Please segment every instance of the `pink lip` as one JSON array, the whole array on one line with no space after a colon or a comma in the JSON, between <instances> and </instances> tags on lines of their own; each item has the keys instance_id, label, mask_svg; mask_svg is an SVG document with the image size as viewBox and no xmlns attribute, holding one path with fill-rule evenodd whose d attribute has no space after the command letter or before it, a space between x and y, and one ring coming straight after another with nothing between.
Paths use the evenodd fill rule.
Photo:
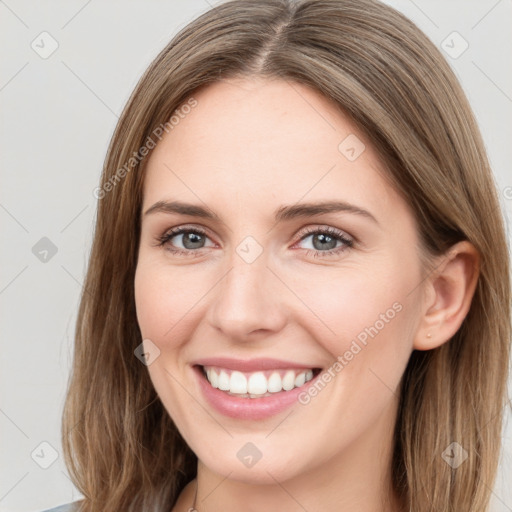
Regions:
<instances>
[{"instance_id":1,"label":"pink lip","mask_svg":"<svg viewBox=\"0 0 512 512\"><path fill-rule=\"evenodd\" d=\"M233 418L251 420L261 420L277 414L297 403L298 399L298 395L314 383L318 375L300 387L287 391L282 391L265 397L257 398L242 398L230 395L228 393L212 387L204 375L201 366L194 366L193 370L197 378L203 394L208 403L217 411L226 416ZM236 369L240 370L241 366L233 368L224 364L219 364L219 360L215 358L215 365L231 369ZM311 368L301 365L292 364L284 367L295 368ZM213 365L213 359L209 359L207 365ZM282 362L279 362L280 366L275 366L275 368L283 368ZM248 366L242 366L247 371L255 371L253 370L247 370ZM256 368L251 363L249 368ZM262 369L260 365L256 370ZM259 360L260 362L270 360ZM269 368L268 365L263 368Z\"/></svg>"},{"instance_id":2,"label":"pink lip","mask_svg":"<svg viewBox=\"0 0 512 512\"><path fill-rule=\"evenodd\" d=\"M213 358L205 358L197 360L191 363L191 365L210 366L214 366L232 370L237 370L243 372L250 372L277 369L311 369L316 367L282 360L267 358L262 358L247 360L219 357Z\"/></svg>"}]
</instances>

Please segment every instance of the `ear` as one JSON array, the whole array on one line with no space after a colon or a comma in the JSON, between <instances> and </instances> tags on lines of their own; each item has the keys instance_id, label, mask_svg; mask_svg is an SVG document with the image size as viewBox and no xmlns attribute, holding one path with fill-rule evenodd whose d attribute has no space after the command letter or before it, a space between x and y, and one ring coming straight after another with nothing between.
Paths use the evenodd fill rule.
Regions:
<instances>
[{"instance_id":1,"label":"ear","mask_svg":"<svg viewBox=\"0 0 512 512\"><path fill-rule=\"evenodd\" d=\"M473 245L465 240L451 247L446 254L440 256L435 270L426 280L424 286L424 298L423 311L413 345L416 350L429 350L437 347L448 341L457 332L469 310L478 279L480 268L480 260L479 253Z\"/></svg>"}]
</instances>

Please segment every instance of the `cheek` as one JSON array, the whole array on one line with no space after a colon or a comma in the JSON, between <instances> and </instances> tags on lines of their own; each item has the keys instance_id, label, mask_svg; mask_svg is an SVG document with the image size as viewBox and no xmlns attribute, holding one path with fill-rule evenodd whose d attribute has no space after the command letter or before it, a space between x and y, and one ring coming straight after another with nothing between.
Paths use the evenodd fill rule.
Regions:
<instances>
[{"instance_id":1,"label":"cheek","mask_svg":"<svg viewBox=\"0 0 512 512\"><path fill-rule=\"evenodd\" d=\"M300 322L309 331L313 339L321 340L326 349L334 356L342 354L349 349L353 340L359 340L362 344L382 333L396 331L397 326L402 320L407 300L408 282L413 279L393 268L374 265L372 272L365 268L344 268L342 272L327 272L302 281L295 281L297 294L312 314L302 316Z\"/></svg>"},{"instance_id":2,"label":"cheek","mask_svg":"<svg viewBox=\"0 0 512 512\"><path fill-rule=\"evenodd\" d=\"M164 348L168 348L168 344L179 339L178 332L185 325L184 318L188 321L189 315L193 315L194 307L198 302L202 294L196 283L192 287L189 283L200 282L187 275L186 271L179 270L172 273L163 265L150 259L145 260L141 258L135 274L135 298L137 318L143 337L148 338Z\"/></svg>"},{"instance_id":3,"label":"cheek","mask_svg":"<svg viewBox=\"0 0 512 512\"><path fill-rule=\"evenodd\" d=\"M141 257L136 270L134 283L137 320L144 340L149 339L160 351L158 357L147 368L153 385L169 414L176 422L183 435L195 431L194 424L201 421L201 410L190 406L189 396L183 394L182 383L189 378L180 362L182 344L191 334L184 331L193 319L194 310L186 296L197 295L191 288L186 286L186 279L181 272L171 272L154 259ZM177 293L177 290L184 290L184 293Z\"/></svg>"},{"instance_id":4,"label":"cheek","mask_svg":"<svg viewBox=\"0 0 512 512\"><path fill-rule=\"evenodd\" d=\"M410 293L420 276L418 265L405 266L399 257L394 261L378 262L361 268L353 267L337 274L330 273L329 277L311 280L316 286L304 283L298 289L298 294L314 313L300 320L302 327L333 357L329 372L335 378L337 391L341 403L353 403L354 408L360 407L360 401L372 396L374 407L379 410L391 397L390 390L396 390L412 350L413 338L418 314L415 294Z\"/></svg>"}]
</instances>

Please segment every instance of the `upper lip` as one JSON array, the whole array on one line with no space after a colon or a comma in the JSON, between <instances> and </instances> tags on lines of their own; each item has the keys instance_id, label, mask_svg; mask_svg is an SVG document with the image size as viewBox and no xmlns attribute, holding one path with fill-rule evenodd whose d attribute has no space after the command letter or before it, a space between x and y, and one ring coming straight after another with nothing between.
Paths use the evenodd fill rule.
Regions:
<instances>
[{"instance_id":1,"label":"upper lip","mask_svg":"<svg viewBox=\"0 0 512 512\"><path fill-rule=\"evenodd\" d=\"M243 372L248 372L278 369L311 369L318 368L317 366L298 363L296 362L270 358L257 358L246 360L223 357L215 357L211 358L204 358L196 360L191 365L208 366L213 366Z\"/></svg>"}]
</instances>

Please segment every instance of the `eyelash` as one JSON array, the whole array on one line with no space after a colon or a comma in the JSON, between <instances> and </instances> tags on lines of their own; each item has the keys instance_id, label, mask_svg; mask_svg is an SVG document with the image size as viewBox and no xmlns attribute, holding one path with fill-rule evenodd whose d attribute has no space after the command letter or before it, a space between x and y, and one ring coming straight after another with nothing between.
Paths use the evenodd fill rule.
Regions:
<instances>
[{"instance_id":1,"label":"eyelash","mask_svg":"<svg viewBox=\"0 0 512 512\"><path fill-rule=\"evenodd\" d=\"M306 255L320 258L334 256L347 249L353 247L355 241L346 237L344 233L334 228L330 227L318 228L308 228L302 232L299 242L312 235L319 234L326 234L330 237L342 242L344 245L336 248L323 251L307 249ZM197 227L191 228L185 227L172 228L160 236L156 238L157 242L157 246L163 247L172 253L180 256L193 257L200 256L202 247L196 250L191 249L185 250L178 248L165 247L172 238L184 233L192 233L201 235L208 238L207 233L202 229Z\"/></svg>"}]
</instances>

